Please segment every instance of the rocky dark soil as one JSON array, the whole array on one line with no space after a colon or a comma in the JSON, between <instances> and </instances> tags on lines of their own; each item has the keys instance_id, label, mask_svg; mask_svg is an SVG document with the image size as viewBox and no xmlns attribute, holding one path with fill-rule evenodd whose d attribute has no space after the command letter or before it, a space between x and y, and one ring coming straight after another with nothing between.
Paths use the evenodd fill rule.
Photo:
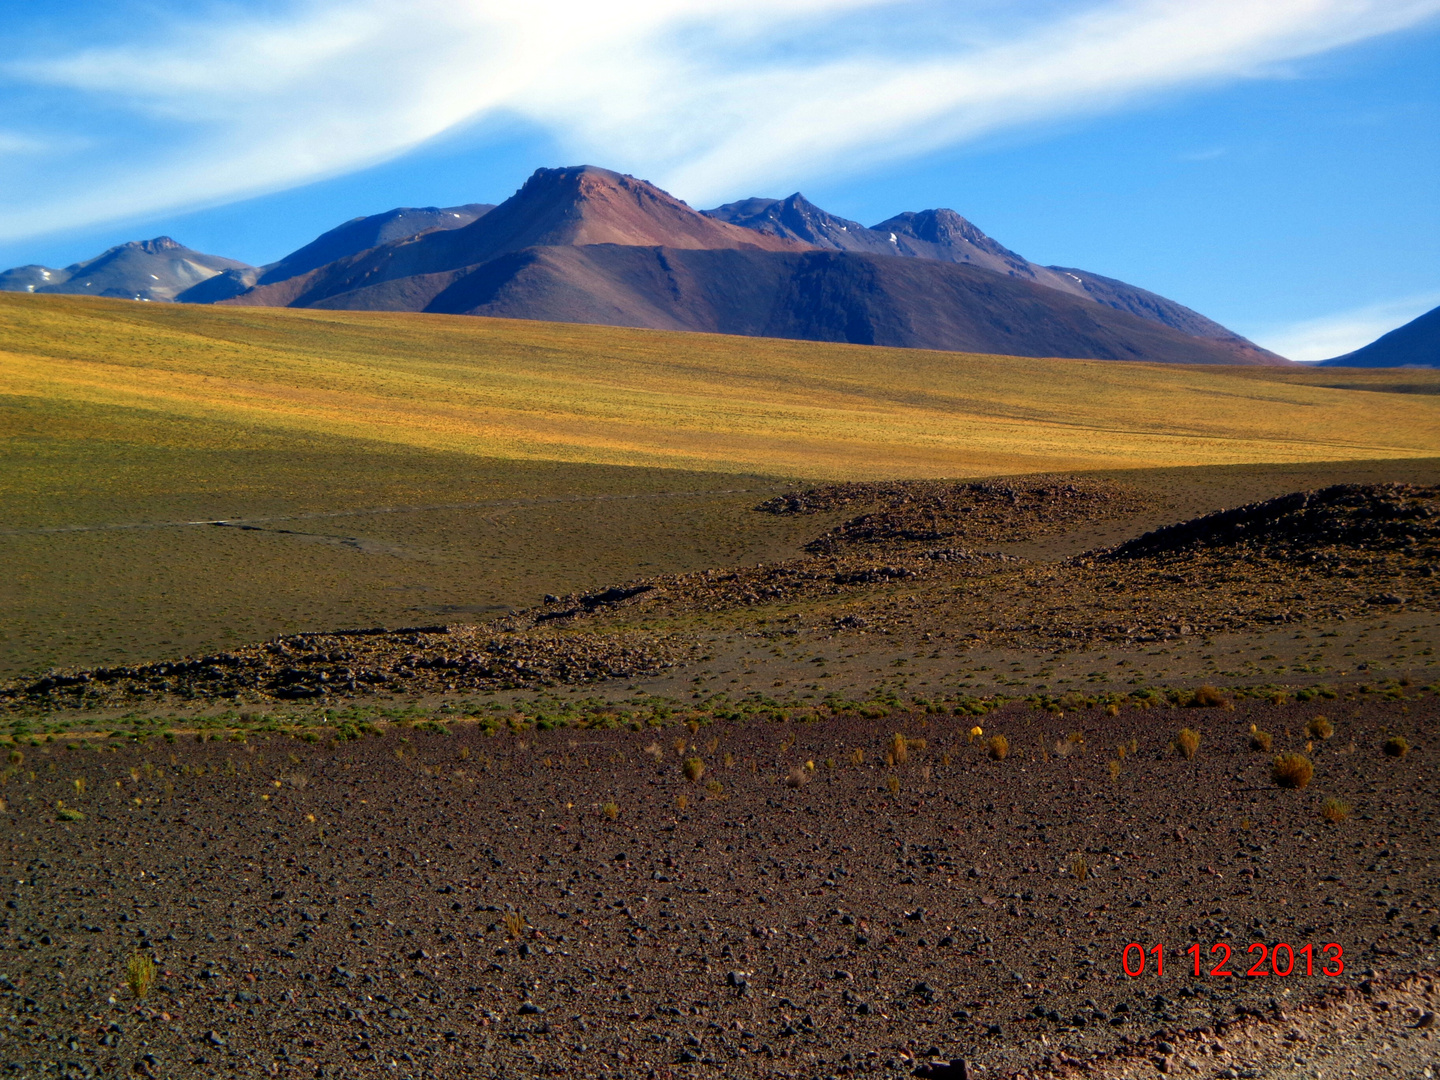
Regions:
<instances>
[{"instance_id":1,"label":"rocky dark soil","mask_svg":"<svg viewBox=\"0 0 1440 1080\"><path fill-rule=\"evenodd\" d=\"M1363 995L1386 980L1434 970L1440 928L1434 695L1381 701L1341 691L1322 706L1334 730L1328 740L1306 731L1319 707L1241 700L1232 707L1049 711L1012 704L990 713L973 739L974 716L924 712L817 722L671 723L645 729L452 725L444 733L391 725L364 739L82 740L16 748L3 774L4 909L0 909L0 1061L12 1076L588 1076L603 1077L908 1075L932 1057L967 1059L971 1076L1058 1074L1098 1053L1129 1068L1229 1043L1198 1075L1272 1075L1244 1033L1331 990ZM1248 976L1251 944L1314 945L1315 974ZM1309 787L1285 791L1270 778L1273 752L1305 752L1315 765ZM1165 974L1124 975L1122 951L1164 943ZM157 984L143 1000L125 985L125 965L136 953L155 958ZM1344 973L1319 975L1323 945L1342 946ZM1188 761L1174 748L1182 726L1200 732L1199 751ZM1214 945L1231 947L1233 976L1210 976ZM1321 817L1326 798L1349 804L1346 821ZM1252 726L1273 736L1272 752L1251 750ZM987 739L1006 735L1008 755L997 761ZM1390 757L1383 746L1398 735L1413 749ZM1201 977L1184 950L1206 949ZM691 757L705 766L694 782L681 769Z\"/></svg>"},{"instance_id":2,"label":"rocky dark soil","mask_svg":"<svg viewBox=\"0 0 1440 1080\"><path fill-rule=\"evenodd\" d=\"M985 648L1064 650L1105 643L1131 647L1288 626L1323 628L1348 620L1440 609L1440 488L1405 485L1347 485L1288 495L1164 528L1107 548L1041 560L993 549L1046 537L1080 535L1095 523L1134 515L1138 500L1119 484L1085 479L1043 478L1016 482L845 484L794 493L761 503L760 512L796 515L868 507L808 543L809 554L780 562L637 579L593 592L547 597L533 608L477 625L305 634L175 662L62 672L0 684L0 707L13 712L201 702L260 704L580 685L645 678L696 667L708 656L707 637L718 624L763 637L801 635L812 640L878 635L957 659Z\"/></svg>"}]
</instances>

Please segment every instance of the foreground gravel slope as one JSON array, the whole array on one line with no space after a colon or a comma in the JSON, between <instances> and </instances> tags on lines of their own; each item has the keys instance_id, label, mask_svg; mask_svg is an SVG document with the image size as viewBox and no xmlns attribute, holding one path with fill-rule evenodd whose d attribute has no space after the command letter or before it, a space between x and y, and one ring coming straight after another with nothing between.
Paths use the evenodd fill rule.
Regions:
<instances>
[{"instance_id":1,"label":"foreground gravel slope","mask_svg":"<svg viewBox=\"0 0 1440 1080\"><path fill-rule=\"evenodd\" d=\"M1275 735L1275 749L1304 750L1315 706L1240 703L1237 707L1053 714L1011 705L984 718L986 733L1008 735L1010 757L996 762L968 733L974 718L941 715L624 730L485 731L459 722L446 734L394 727L361 741L306 743L293 738L29 748L7 769L0 1052L12 1075L289 1076L820 1076L909 1072L930 1055L968 1058L976 1075L1055 1069L1097 1053L1195 1057L1194 1042L1376 976L1433 971L1440 915L1436 907L1435 698L1346 699L1325 703L1335 735L1310 747L1316 775L1306 790L1280 790L1269 779L1271 754L1248 750L1250 724ZM1245 978L1250 943L1314 944L1314 976ZM1194 977L1185 948L1230 943L1236 977ZM156 958L159 986L141 1002L124 985L124 964L137 951ZM1123 946L1165 944L1164 976L1121 974ZM1234 1042L1204 1068L1260 1069L1266 1056ZM1186 761L1172 747L1182 724L1202 733L1199 754ZM1326 796L1352 803L1355 815L1336 825L1319 816ZM1343 946L1344 974L1320 976L1322 945ZM883 762L896 730L908 736L905 765ZM1399 732L1417 749L1388 758L1381 744ZM681 774L690 756L706 764L699 784Z\"/></svg>"}]
</instances>

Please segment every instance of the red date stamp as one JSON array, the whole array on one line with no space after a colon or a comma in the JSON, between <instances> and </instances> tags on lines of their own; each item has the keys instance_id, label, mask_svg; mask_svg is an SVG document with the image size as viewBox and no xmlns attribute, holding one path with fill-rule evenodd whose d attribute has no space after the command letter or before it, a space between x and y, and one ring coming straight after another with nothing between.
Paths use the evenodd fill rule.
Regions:
<instances>
[{"instance_id":1,"label":"red date stamp","mask_svg":"<svg viewBox=\"0 0 1440 1080\"><path fill-rule=\"evenodd\" d=\"M1193 959L1193 973L1196 978L1206 975L1213 977L1287 977L1293 975L1338 977L1344 973L1343 947L1337 943L1329 943L1317 948L1312 943L1297 947L1281 941L1271 946L1258 942L1249 946L1243 959L1235 957L1231 945L1221 942L1211 946L1207 953L1203 953L1201 945L1195 944L1183 951ZM1121 965L1126 977L1136 978L1152 972L1158 977L1164 974L1164 943L1146 947L1138 943L1128 943L1122 951ZM1233 958L1236 969L1230 967Z\"/></svg>"}]
</instances>

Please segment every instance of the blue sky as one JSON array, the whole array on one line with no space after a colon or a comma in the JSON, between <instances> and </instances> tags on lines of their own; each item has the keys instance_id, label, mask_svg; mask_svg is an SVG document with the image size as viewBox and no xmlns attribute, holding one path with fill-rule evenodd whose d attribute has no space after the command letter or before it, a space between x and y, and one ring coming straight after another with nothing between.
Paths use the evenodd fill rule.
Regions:
<instances>
[{"instance_id":1,"label":"blue sky","mask_svg":"<svg viewBox=\"0 0 1440 1080\"><path fill-rule=\"evenodd\" d=\"M1440 301L1440 0L887 0L658 0L616 5L475 0L266 0L259 2L78 2L8 10L0 40L0 265L70 263L122 241L167 233L198 249L263 264L349 217L394 207L505 199L536 166L594 162L651 179L697 206L798 189L825 208L869 224L902 210L949 205L1028 258L1116 276L1173 297L1287 355L1309 360L1353 349Z\"/></svg>"}]
</instances>

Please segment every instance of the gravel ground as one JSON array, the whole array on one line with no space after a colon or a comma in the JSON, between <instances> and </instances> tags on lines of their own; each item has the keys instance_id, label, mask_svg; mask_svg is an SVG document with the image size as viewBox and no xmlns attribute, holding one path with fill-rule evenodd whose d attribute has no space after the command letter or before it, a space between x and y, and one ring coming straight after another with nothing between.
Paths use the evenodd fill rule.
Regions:
<instances>
[{"instance_id":1,"label":"gravel ground","mask_svg":"<svg viewBox=\"0 0 1440 1080\"><path fill-rule=\"evenodd\" d=\"M14 1076L794 1076L904 1075L933 1057L967 1060L971 1076L1042 1075L1093 1059L1089 1075L1146 1076L1161 1067L1200 1076L1382 1075L1421 1076L1434 1029L1415 1026L1432 1007L1437 936L1436 697L1413 693L1393 702L1348 696L1324 704L1335 731L1328 740L1306 736L1316 706L1239 701L1233 708L1091 710L1060 715L1013 704L991 713L973 741L970 717L920 714L820 722L501 731L455 722L448 734L393 726L345 743L253 736L242 742L56 742L22 749L2 785L6 877L0 931L0 1059ZM1251 943L1313 945L1313 975L1246 977ZM1303 790L1282 790L1270 778L1274 752L1308 752L1315 776ZM1230 945L1233 977L1195 976L1186 947ZM1124 975L1123 948L1164 944L1165 974ZM155 958L156 984L142 1000L126 984L125 967L136 954ZM1320 975L1331 942L1343 948L1343 974ZM1175 750L1182 726L1202 736L1192 760ZM1348 802L1348 821L1322 819L1324 798ZM1251 726L1273 735L1272 752L1250 750ZM1398 733L1414 748L1395 758L1382 745ZM1009 755L995 761L986 739L1005 734ZM697 783L682 772L692 757L705 765Z\"/></svg>"}]
</instances>

